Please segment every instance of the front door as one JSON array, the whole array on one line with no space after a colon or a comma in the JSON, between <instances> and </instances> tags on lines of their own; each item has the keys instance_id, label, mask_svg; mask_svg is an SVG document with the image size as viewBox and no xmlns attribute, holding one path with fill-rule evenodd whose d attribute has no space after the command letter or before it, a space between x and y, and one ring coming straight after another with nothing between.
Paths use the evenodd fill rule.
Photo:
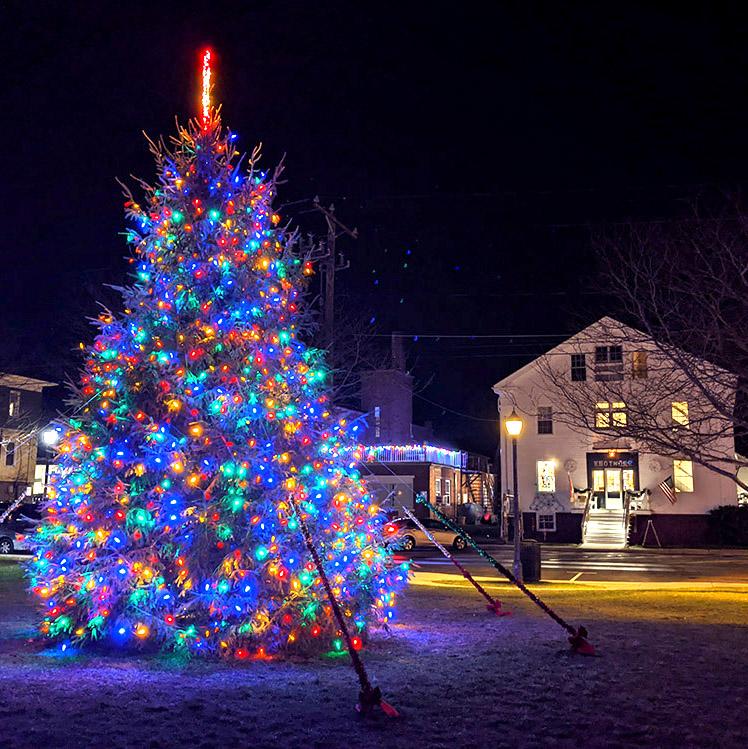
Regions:
<instances>
[{"instance_id":1,"label":"front door","mask_svg":"<svg viewBox=\"0 0 748 749\"><path fill-rule=\"evenodd\" d=\"M595 502L595 509L621 509L623 505L622 500L623 481L622 470L618 468L594 469L592 473L593 483L593 495Z\"/></svg>"},{"instance_id":2,"label":"front door","mask_svg":"<svg viewBox=\"0 0 748 749\"><path fill-rule=\"evenodd\" d=\"M592 509L601 509L618 510L623 508L624 493L628 490L637 490L638 457L632 454L623 454L614 458L609 456L598 454L588 454L588 466L592 492Z\"/></svg>"},{"instance_id":3,"label":"front door","mask_svg":"<svg viewBox=\"0 0 748 749\"><path fill-rule=\"evenodd\" d=\"M613 468L615 469L605 469L605 505L606 509L622 509L623 505L622 500L622 473L621 469Z\"/></svg>"}]
</instances>

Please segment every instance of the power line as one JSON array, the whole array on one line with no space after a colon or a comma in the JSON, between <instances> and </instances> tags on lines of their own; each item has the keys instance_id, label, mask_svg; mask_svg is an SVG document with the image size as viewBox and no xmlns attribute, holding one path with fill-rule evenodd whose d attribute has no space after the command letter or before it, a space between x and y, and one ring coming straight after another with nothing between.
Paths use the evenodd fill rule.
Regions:
<instances>
[{"instance_id":1,"label":"power line","mask_svg":"<svg viewBox=\"0 0 748 749\"><path fill-rule=\"evenodd\" d=\"M358 333L354 335L360 337L381 338L390 338L394 336L402 338L409 338L438 339L442 338L451 339L515 339L520 338L524 339L545 338L565 338L569 337L569 333L549 334L443 334L403 333L399 332L389 334L381 333Z\"/></svg>"},{"instance_id":2,"label":"power line","mask_svg":"<svg viewBox=\"0 0 748 749\"><path fill-rule=\"evenodd\" d=\"M464 412L461 412L429 399L417 393L413 393L414 396L444 410L464 418L482 422L496 423L498 421L498 417L494 419L489 419L481 417L476 417Z\"/></svg>"}]
</instances>

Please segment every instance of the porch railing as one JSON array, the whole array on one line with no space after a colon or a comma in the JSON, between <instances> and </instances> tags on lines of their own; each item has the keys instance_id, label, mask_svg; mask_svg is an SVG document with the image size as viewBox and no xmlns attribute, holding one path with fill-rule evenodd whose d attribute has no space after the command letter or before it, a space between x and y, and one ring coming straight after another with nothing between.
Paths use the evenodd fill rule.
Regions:
<instances>
[{"instance_id":1,"label":"porch railing","mask_svg":"<svg viewBox=\"0 0 748 749\"><path fill-rule=\"evenodd\" d=\"M624 511L622 520L623 526L624 546L628 547L629 543L631 515L632 493L628 491L624 491L623 507Z\"/></svg>"},{"instance_id":2,"label":"porch railing","mask_svg":"<svg viewBox=\"0 0 748 749\"><path fill-rule=\"evenodd\" d=\"M591 507L592 492L590 488L586 493L586 500L584 509L583 513L582 524L582 544L584 542L586 535L589 518Z\"/></svg>"}]
</instances>

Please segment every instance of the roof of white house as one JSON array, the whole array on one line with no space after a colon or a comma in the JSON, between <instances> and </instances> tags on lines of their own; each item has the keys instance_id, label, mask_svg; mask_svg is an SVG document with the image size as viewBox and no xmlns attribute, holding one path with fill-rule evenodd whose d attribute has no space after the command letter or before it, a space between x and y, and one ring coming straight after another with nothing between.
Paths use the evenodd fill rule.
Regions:
<instances>
[{"instance_id":1,"label":"roof of white house","mask_svg":"<svg viewBox=\"0 0 748 749\"><path fill-rule=\"evenodd\" d=\"M605 316L550 349L539 357L534 359L495 383L492 389L497 392L511 385L524 374L532 369L541 358L557 353L562 353L571 345L578 343L589 344L593 342L610 343L610 329L614 328L627 337L639 336L643 339L647 338L644 333L622 323L609 316ZM599 332L600 338L596 338Z\"/></svg>"},{"instance_id":2,"label":"roof of white house","mask_svg":"<svg viewBox=\"0 0 748 749\"><path fill-rule=\"evenodd\" d=\"M37 392L41 392L44 388L57 386L57 383L50 382L21 375L5 373L0 373L0 386L8 387L20 390L24 390Z\"/></svg>"},{"instance_id":3,"label":"roof of white house","mask_svg":"<svg viewBox=\"0 0 748 749\"><path fill-rule=\"evenodd\" d=\"M609 316L604 316L598 320L531 361L494 384L493 391L497 393L511 386L525 374L534 368L539 360L550 355L569 352L569 348L583 344L587 346L599 344L608 344L616 340L654 345L654 340L648 335ZM715 370L728 371L712 364Z\"/></svg>"}]
</instances>

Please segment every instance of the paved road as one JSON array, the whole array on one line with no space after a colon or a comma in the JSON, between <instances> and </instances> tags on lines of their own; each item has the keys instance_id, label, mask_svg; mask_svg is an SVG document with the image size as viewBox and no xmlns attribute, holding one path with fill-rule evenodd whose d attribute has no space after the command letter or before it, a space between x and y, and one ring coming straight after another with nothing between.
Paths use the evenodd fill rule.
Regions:
<instances>
[{"instance_id":1,"label":"paved road","mask_svg":"<svg viewBox=\"0 0 748 749\"><path fill-rule=\"evenodd\" d=\"M542 576L544 580L595 582L686 582L690 581L748 583L748 550L722 550L676 549L660 550L635 548L623 551L584 550L576 546L545 545L541 546L542 560ZM408 555L399 552L398 557L410 556L417 568L424 571L460 575L459 571L435 549L425 548L415 550ZM490 565L473 552L463 552L457 557L473 574L491 576L497 574ZM507 567L512 568L512 548L506 545L483 544L485 549ZM0 558L8 561L25 559L23 555L14 554Z\"/></svg>"},{"instance_id":2,"label":"paved road","mask_svg":"<svg viewBox=\"0 0 748 749\"><path fill-rule=\"evenodd\" d=\"M589 582L603 581L636 582L687 582L692 581L748 583L748 550L703 550L693 549L679 550L630 549L621 551L584 550L574 546L542 545L542 575L544 580L553 580ZM460 575L457 569L434 549L416 549L409 555L420 570ZM473 574L486 575L495 574L493 568L475 553L465 552L458 557ZM505 545L487 544L483 547L502 563L511 568L512 548Z\"/></svg>"}]
</instances>

